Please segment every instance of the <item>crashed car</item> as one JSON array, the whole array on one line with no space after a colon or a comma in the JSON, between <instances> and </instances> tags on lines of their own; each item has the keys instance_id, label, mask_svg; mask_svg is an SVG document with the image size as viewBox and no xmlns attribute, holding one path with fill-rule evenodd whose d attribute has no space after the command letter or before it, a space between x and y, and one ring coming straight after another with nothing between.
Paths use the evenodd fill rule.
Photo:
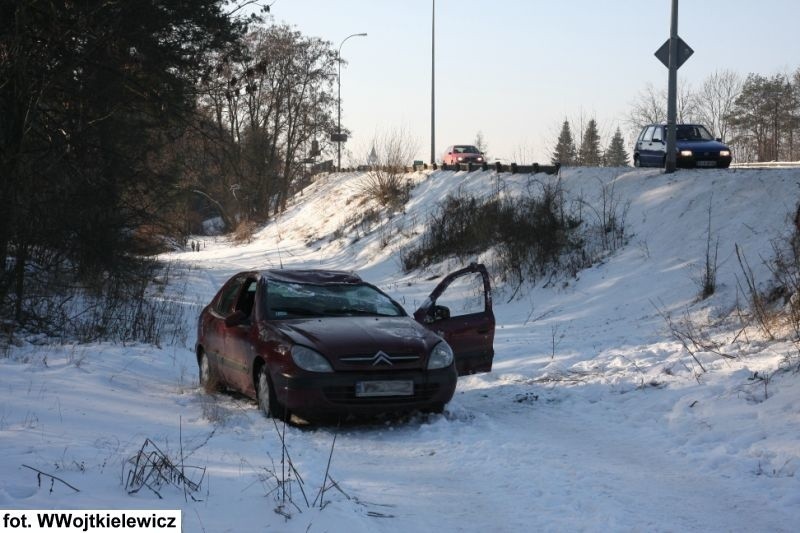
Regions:
<instances>
[{"instance_id":1,"label":"crashed car","mask_svg":"<svg viewBox=\"0 0 800 533\"><path fill-rule=\"evenodd\" d=\"M294 414L305 420L358 417L418 410L440 413L453 396L458 375L491 371L495 325L488 273L483 265L473 264L445 277L411 318L398 302L354 273L334 270L271 270L243 272L232 277L201 312L198 324L196 351L200 382L208 391L224 387L254 398L265 415L288 419ZM454 310L443 304L451 286L460 287L465 279L472 284L473 307Z\"/></svg>"}]
</instances>

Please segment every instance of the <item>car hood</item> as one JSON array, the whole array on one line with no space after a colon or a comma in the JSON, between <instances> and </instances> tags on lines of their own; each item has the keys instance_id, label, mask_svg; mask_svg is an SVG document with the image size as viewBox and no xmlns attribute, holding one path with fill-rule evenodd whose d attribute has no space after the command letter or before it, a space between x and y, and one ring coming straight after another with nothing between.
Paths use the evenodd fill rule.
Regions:
<instances>
[{"instance_id":1,"label":"car hood","mask_svg":"<svg viewBox=\"0 0 800 533\"><path fill-rule=\"evenodd\" d=\"M329 318L288 320L272 323L276 328L294 343L310 347L327 357L336 370L355 370L361 368L375 368L375 363L381 352L388 356L390 364L377 365L383 369L387 366L398 368L422 368L426 365L429 352L442 339L409 317L335 317Z\"/></svg>"},{"instance_id":2,"label":"car hood","mask_svg":"<svg viewBox=\"0 0 800 533\"><path fill-rule=\"evenodd\" d=\"M729 150L728 146L716 140L677 140L676 145L678 149L699 150L710 151Z\"/></svg>"}]
</instances>

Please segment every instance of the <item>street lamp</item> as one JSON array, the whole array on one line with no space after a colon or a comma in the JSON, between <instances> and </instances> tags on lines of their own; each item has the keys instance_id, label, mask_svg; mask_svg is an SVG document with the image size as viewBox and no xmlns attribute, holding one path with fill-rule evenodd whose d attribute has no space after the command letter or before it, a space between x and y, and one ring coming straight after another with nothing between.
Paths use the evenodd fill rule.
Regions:
<instances>
[{"instance_id":1,"label":"street lamp","mask_svg":"<svg viewBox=\"0 0 800 533\"><path fill-rule=\"evenodd\" d=\"M352 37L366 37L368 33L355 33L357 34L352 34L345 38L340 44L337 55L338 63L338 70L337 83L338 87L337 108L338 109L337 132L336 138L337 144L337 171L341 173L341 144L343 137L341 129L341 52L342 46L346 41Z\"/></svg>"},{"instance_id":2,"label":"street lamp","mask_svg":"<svg viewBox=\"0 0 800 533\"><path fill-rule=\"evenodd\" d=\"M430 162L432 167L436 163L435 156L435 56L434 52L435 40L435 0L432 0L432 15L431 38L431 141Z\"/></svg>"}]
</instances>

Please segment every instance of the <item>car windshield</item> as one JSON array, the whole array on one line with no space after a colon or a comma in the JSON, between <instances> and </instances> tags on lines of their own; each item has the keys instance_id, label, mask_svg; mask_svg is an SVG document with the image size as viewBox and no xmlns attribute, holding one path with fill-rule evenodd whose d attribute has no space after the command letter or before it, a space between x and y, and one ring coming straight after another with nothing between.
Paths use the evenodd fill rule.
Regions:
<instances>
[{"instance_id":1,"label":"car windshield","mask_svg":"<svg viewBox=\"0 0 800 533\"><path fill-rule=\"evenodd\" d=\"M475 147L473 146L464 145L460 146L454 146L454 152L459 153L480 153L480 151Z\"/></svg>"},{"instance_id":2,"label":"car windshield","mask_svg":"<svg viewBox=\"0 0 800 533\"><path fill-rule=\"evenodd\" d=\"M702 140L706 141L709 140L713 140L712 136L704 126L696 125L678 125L676 128L676 140L687 140L691 141Z\"/></svg>"},{"instance_id":3,"label":"car windshield","mask_svg":"<svg viewBox=\"0 0 800 533\"><path fill-rule=\"evenodd\" d=\"M266 306L268 318L277 320L297 318L318 317L365 316L405 316L403 309L384 294L367 284L327 284L323 285L270 280L267 286Z\"/></svg>"}]
</instances>

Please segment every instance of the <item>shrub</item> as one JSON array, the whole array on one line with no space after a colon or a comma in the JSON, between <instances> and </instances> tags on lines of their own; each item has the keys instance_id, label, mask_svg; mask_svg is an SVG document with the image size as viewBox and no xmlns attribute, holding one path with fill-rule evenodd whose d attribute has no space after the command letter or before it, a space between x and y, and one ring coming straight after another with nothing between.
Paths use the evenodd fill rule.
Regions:
<instances>
[{"instance_id":1,"label":"shrub","mask_svg":"<svg viewBox=\"0 0 800 533\"><path fill-rule=\"evenodd\" d=\"M519 197L502 197L479 198L469 195L450 196L441 202L432 214L419 244L406 250L402 257L403 268L407 271L427 266L450 257L465 259L494 247L497 258L497 271L505 280L520 283L526 280L533 281L550 269L557 268L562 259L580 250L582 241L574 230L580 225L580 220L565 214L564 200L559 182L541 183L540 194L530 194Z\"/></svg>"}]
</instances>

